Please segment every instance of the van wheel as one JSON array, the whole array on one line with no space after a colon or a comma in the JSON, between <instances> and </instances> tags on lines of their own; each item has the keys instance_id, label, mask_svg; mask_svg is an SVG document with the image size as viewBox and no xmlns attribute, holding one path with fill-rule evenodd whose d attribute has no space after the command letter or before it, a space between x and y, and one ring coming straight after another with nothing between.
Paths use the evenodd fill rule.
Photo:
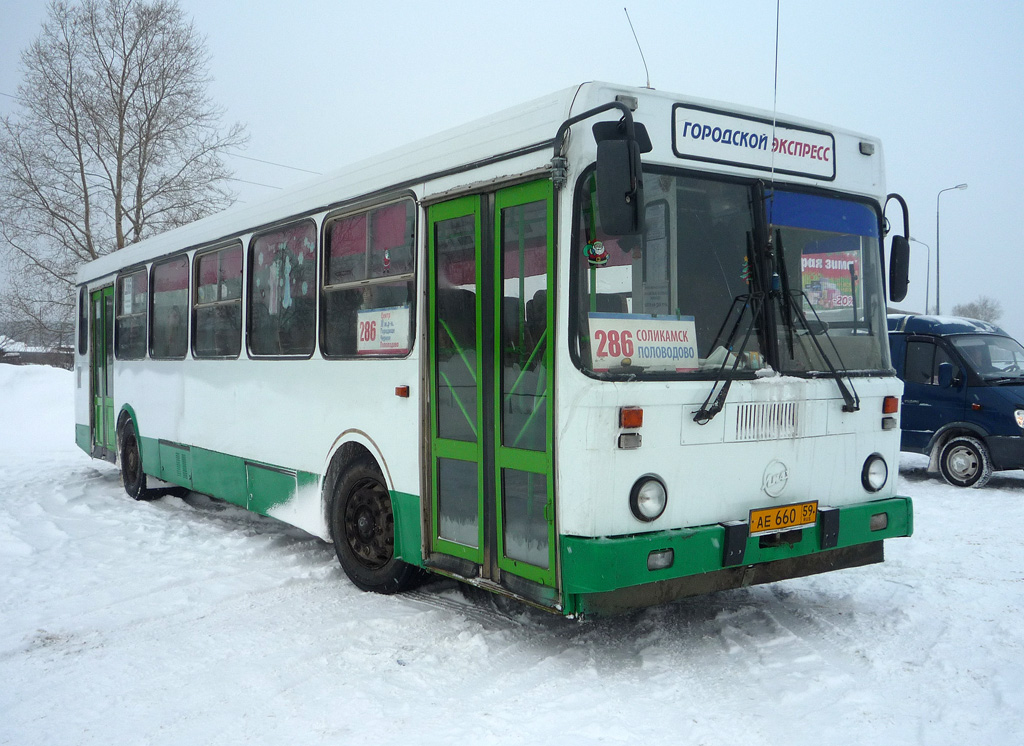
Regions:
<instances>
[{"instance_id":1,"label":"van wheel","mask_svg":"<svg viewBox=\"0 0 1024 746\"><path fill-rule=\"evenodd\" d=\"M953 486L981 488L988 482L992 474L992 465L986 446L978 439L966 436L958 436L950 439L942 448L939 460L940 471L947 482Z\"/></svg>"},{"instance_id":2,"label":"van wheel","mask_svg":"<svg viewBox=\"0 0 1024 746\"><path fill-rule=\"evenodd\" d=\"M161 495L146 488L146 475L142 467L140 451L132 423L129 421L123 426L119 444L119 458L123 485L127 494L135 500L153 500Z\"/></svg>"},{"instance_id":3,"label":"van wheel","mask_svg":"<svg viewBox=\"0 0 1024 746\"><path fill-rule=\"evenodd\" d=\"M339 562L349 579L361 590L389 594L397 593L413 587L421 577L419 569L394 557L395 526L391 499L380 471L371 459L354 461L340 477L333 495L331 515L331 532Z\"/></svg>"}]
</instances>

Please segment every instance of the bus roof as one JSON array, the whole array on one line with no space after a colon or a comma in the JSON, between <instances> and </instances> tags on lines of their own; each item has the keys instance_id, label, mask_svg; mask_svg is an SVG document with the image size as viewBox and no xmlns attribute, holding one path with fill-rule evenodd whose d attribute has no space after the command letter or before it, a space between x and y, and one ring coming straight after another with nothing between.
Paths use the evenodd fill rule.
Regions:
<instances>
[{"instance_id":1,"label":"bus roof","mask_svg":"<svg viewBox=\"0 0 1024 746\"><path fill-rule=\"evenodd\" d=\"M355 201L435 182L437 194L459 183L443 177L471 167L506 160L508 172L495 171L493 177L511 176L544 167L551 161L553 139L559 126L570 116L613 100L618 95L634 96L655 110L659 107L668 112L673 105L681 104L771 122L772 112L647 89L597 82L591 82L573 86L364 160L288 188L280 194L258 202L233 207L111 253L83 265L78 271L78 284L110 275L122 268L142 264L162 256L227 240L268 227L287 219L317 213ZM854 141L869 142L880 149L877 139L793 117L778 117L780 122L823 131ZM642 105L636 119L659 133L659 143L671 140L669 122L651 122L642 115L646 107ZM882 165L880 157L870 173L858 172L859 192L870 193L864 185L877 186ZM656 153L651 156L659 162L679 164L670 154ZM735 166L717 167L717 171L735 170ZM619 116L614 110L603 117L610 119Z\"/></svg>"}]
</instances>

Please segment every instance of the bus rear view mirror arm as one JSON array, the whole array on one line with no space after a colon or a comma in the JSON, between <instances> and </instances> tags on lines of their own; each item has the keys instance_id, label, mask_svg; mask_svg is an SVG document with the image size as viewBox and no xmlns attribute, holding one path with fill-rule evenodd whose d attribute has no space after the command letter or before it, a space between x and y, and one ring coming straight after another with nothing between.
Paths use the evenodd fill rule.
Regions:
<instances>
[{"instance_id":1,"label":"bus rear view mirror arm","mask_svg":"<svg viewBox=\"0 0 1024 746\"><path fill-rule=\"evenodd\" d=\"M620 109L623 119L609 127L602 121L595 126L594 133L597 140L597 190L601 229L608 235L639 235L644 231L644 208L641 151L650 149L650 139L642 125L634 123L630 108L618 100L586 111L563 122L555 136L552 168L556 189L565 185L562 149L566 133L573 124L612 109Z\"/></svg>"},{"instance_id":2,"label":"bus rear view mirror arm","mask_svg":"<svg viewBox=\"0 0 1024 746\"><path fill-rule=\"evenodd\" d=\"M886 206L889 200L894 199L898 201L902 208L904 231L904 235L894 235L891 246L890 255L889 278L889 291L890 299L894 302L900 302L906 298L909 281L909 262L910 256L909 235L909 212L906 202L903 197L895 193L887 195ZM888 233L888 223L886 219L886 230Z\"/></svg>"}]
</instances>

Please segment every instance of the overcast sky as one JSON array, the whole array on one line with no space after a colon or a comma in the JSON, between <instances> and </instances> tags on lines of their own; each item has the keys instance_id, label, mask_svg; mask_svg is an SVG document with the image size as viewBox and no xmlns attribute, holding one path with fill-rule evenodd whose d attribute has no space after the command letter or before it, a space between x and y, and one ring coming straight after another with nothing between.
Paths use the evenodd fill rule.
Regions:
<instances>
[{"instance_id":1,"label":"overcast sky","mask_svg":"<svg viewBox=\"0 0 1024 746\"><path fill-rule=\"evenodd\" d=\"M412 3L281 0L181 0L181 6L209 41L213 97L227 109L226 120L245 122L252 137L245 156L322 172L587 79L644 85L646 74L619 0ZM1003 303L1003 327L1024 341L1024 306L1021 229L1013 223L1022 212L1016 181L1024 169L1024 1L992 0L983 4L943 0L827 2L820 0L782 0L777 96L779 112L876 135L884 144L888 190L904 194L911 208L911 235L931 247L931 304L935 302L936 197L939 190L967 182L968 190L946 192L941 197L942 310L985 294ZM772 109L776 5L774 0L629 2L628 6L656 89ZM0 0L0 94L17 93L21 50L36 36L47 11L45 0ZM232 157L237 178L270 186L235 185L243 200L257 200L310 175ZM908 309L924 310L927 249L914 243ZM16 102L0 95L0 113L12 112Z\"/></svg>"}]
</instances>

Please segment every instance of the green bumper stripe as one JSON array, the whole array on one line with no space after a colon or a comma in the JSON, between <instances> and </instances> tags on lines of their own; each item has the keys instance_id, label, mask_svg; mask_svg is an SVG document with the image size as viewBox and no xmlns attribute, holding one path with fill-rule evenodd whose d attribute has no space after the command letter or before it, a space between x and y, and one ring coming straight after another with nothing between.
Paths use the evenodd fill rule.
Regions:
<instances>
[{"instance_id":1,"label":"green bumper stripe","mask_svg":"<svg viewBox=\"0 0 1024 746\"><path fill-rule=\"evenodd\" d=\"M718 524L623 537L599 538L561 536L563 591L569 594L599 593L642 584L712 572L723 568L724 528ZM912 502L909 498L897 497L840 508L839 548L890 538L910 536L913 530ZM748 537L742 566L814 554L821 551L821 523L811 529L803 530L801 539L793 544L761 548L760 537ZM647 559L651 551L674 549L674 564L669 568L652 571L647 569ZM888 514L888 525L884 530L870 530L870 518L879 512Z\"/></svg>"}]
</instances>

